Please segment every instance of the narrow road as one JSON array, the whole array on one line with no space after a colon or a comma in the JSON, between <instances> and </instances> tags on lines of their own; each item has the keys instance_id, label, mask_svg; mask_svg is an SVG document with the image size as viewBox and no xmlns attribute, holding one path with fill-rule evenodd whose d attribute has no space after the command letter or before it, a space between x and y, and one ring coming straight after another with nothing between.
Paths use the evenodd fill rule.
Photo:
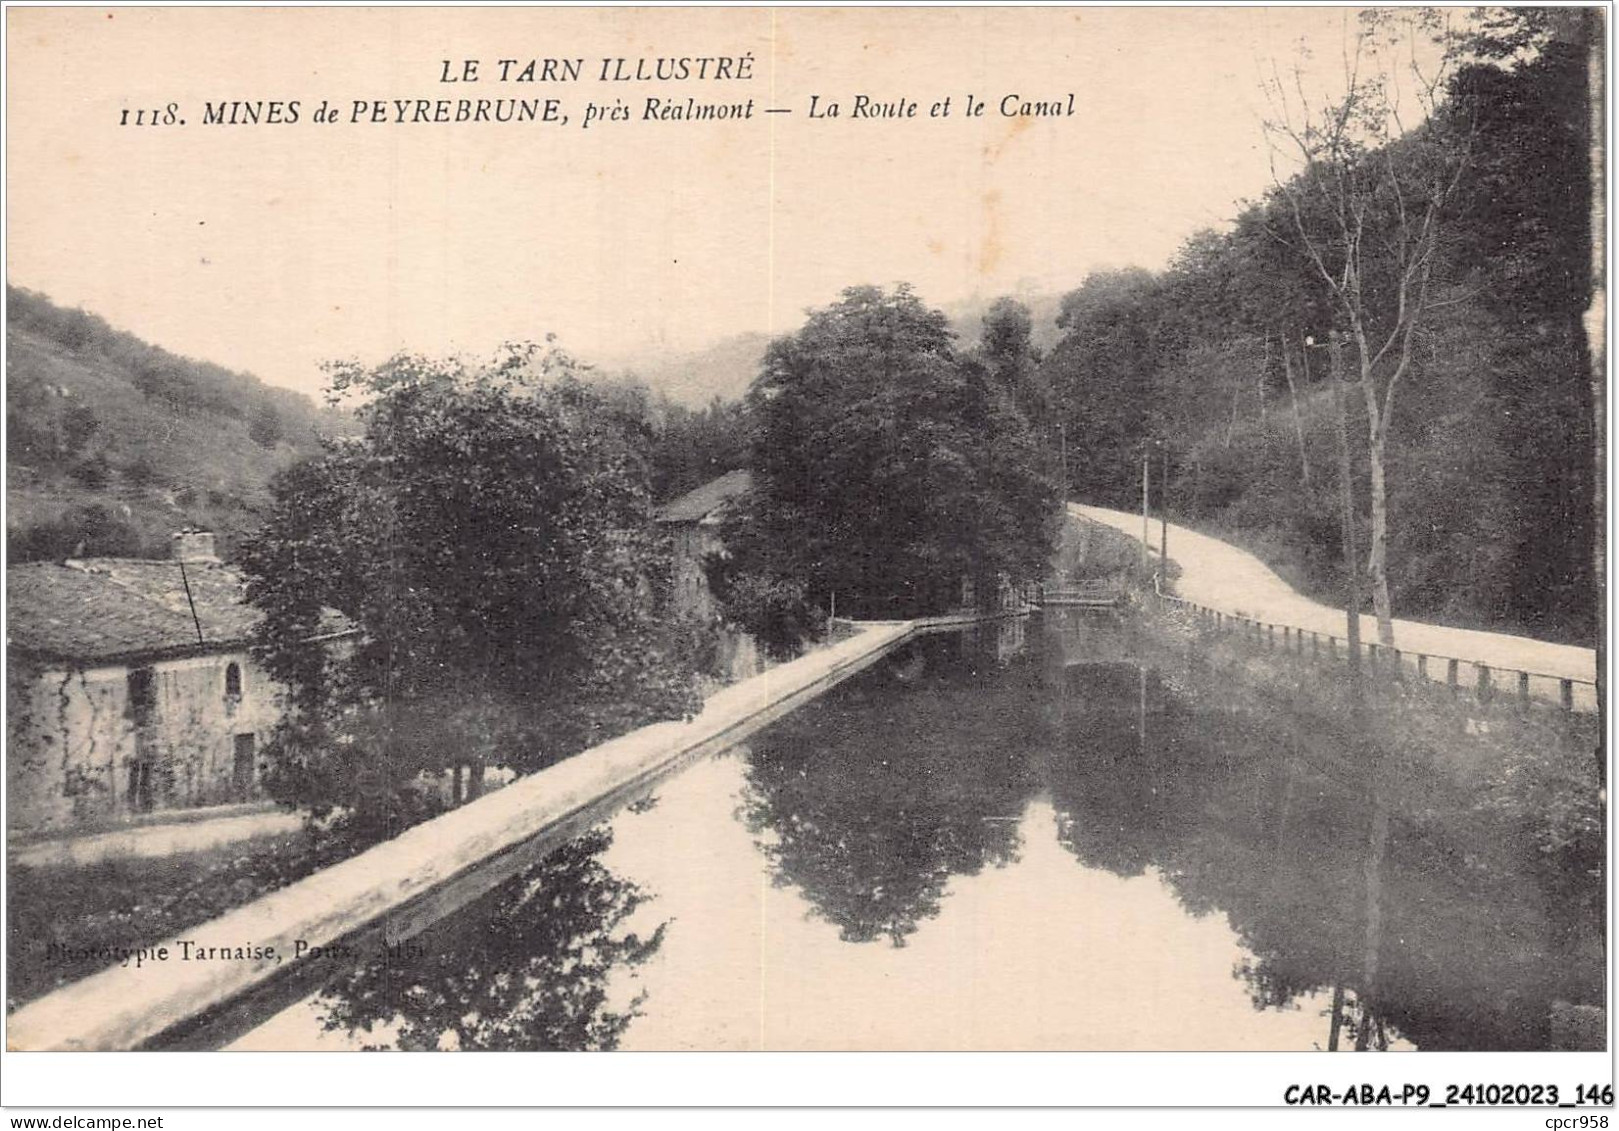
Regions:
<instances>
[{"instance_id":1,"label":"narrow road","mask_svg":"<svg viewBox=\"0 0 1619 1131\"><path fill-rule=\"evenodd\" d=\"M1297 592L1252 554L1219 540L1171 523L1169 527L1169 558L1181 571L1175 588L1178 596L1211 608L1264 621L1345 637L1345 611L1315 602ZM1469 630L1395 619L1395 646L1405 652L1451 657L1499 668L1588 681L1595 680L1595 649L1558 644L1508 634ZM1137 540L1141 539L1141 515L1070 503L1070 514L1110 526ZM1536 696L1556 700L1558 690L1555 680L1532 680L1531 689ZM1575 685L1575 704L1594 710L1594 689ZM1376 641L1376 619L1362 615L1362 639ZM1155 516L1150 525L1149 546L1157 554L1160 522ZM1445 679L1443 664L1430 666L1430 678ZM1460 679L1471 684L1472 672L1464 667Z\"/></svg>"}]
</instances>

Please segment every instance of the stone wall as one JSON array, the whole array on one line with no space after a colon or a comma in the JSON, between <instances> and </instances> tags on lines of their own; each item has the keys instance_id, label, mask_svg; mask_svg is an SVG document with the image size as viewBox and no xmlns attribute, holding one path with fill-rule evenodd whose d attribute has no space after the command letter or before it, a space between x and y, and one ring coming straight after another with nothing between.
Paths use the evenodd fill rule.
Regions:
<instances>
[{"instance_id":1,"label":"stone wall","mask_svg":"<svg viewBox=\"0 0 1619 1131\"><path fill-rule=\"evenodd\" d=\"M677 610L711 616L718 611L708 586L704 562L709 555L723 549L716 529L695 523L682 523L675 527L673 537L673 602Z\"/></svg>"},{"instance_id":2,"label":"stone wall","mask_svg":"<svg viewBox=\"0 0 1619 1131\"><path fill-rule=\"evenodd\" d=\"M46 669L28 685L25 715L7 757L8 833L24 835L111 827L167 810L231 803L258 797L258 765L264 745L282 712L283 692L244 652L158 661L148 665Z\"/></svg>"}]
</instances>

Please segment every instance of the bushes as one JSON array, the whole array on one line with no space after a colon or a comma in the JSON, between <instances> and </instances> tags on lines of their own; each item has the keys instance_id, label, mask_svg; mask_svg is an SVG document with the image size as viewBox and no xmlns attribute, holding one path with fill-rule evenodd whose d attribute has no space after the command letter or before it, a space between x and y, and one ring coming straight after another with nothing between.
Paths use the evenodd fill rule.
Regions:
<instances>
[{"instance_id":1,"label":"bushes","mask_svg":"<svg viewBox=\"0 0 1619 1131\"><path fill-rule=\"evenodd\" d=\"M272 404L262 402L254 411L249 427L249 436L256 443L268 449L273 449L284 435L284 429L280 416Z\"/></svg>"},{"instance_id":2,"label":"bushes","mask_svg":"<svg viewBox=\"0 0 1619 1131\"><path fill-rule=\"evenodd\" d=\"M825 632L826 614L810 601L806 585L801 581L743 573L728 573L724 561L711 561L708 566L710 587L732 621L756 639L767 654L776 659L787 659L797 653L803 641L820 637Z\"/></svg>"},{"instance_id":3,"label":"bushes","mask_svg":"<svg viewBox=\"0 0 1619 1131\"><path fill-rule=\"evenodd\" d=\"M7 530L7 549L11 562L61 560L70 557L141 557L145 548L139 533L131 523L115 517L103 506L93 504L64 512L55 519Z\"/></svg>"}]
</instances>

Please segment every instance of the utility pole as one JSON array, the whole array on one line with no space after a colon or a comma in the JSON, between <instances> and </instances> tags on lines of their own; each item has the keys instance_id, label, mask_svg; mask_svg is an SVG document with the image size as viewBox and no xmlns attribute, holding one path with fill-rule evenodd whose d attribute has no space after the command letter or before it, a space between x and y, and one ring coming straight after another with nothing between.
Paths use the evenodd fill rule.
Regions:
<instances>
[{"instance_id":1,"label":"utility pole","mask_svg":"<svg viewBox=\"0 0 1619 1131\"><path fill-rule=\"evenodd\" d=\"M1169 460L1168 445L1161 442L1162 459L1160 483L1161 527L1160 569L1167 581L1168 558L1167 551Z\"/></svg>"},{"instance_id":2,"label":"utility pole","mask_svg":"<svg viewBox=\"0 0 1619 1131\"><path fill-rule=\"evenodd\" d=\"M1149 542L1149 483L1150 449L1144 446L1142 461L1142 540L1141 559L1143 570L1148 571L1150 565Z\"/></svg>"}]
</instances>

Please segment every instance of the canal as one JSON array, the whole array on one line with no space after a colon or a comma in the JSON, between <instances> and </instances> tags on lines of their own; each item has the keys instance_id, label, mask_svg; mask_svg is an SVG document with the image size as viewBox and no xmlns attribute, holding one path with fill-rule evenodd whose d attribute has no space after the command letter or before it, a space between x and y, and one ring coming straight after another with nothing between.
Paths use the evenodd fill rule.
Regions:
<instances>
[{"instance_id":1,"label":"canal","mask_svg":"<svg viewBox=\"0 0 1619 1131\"><path fill-rule=\"evenodd\" d=\"M233 1048L1140 1050L1532 1049L1549 1047L1559 1003L1603 1000L1600 910L1583 905L1524 837L1454 790L1425 791L1302 719L1197 684L1197 666L1177 671L1128 619L1079 611L917 640L731 751L698 764L447 921L388 952L332 956L325 987L248 1032Z\"/></svg>"}]
</instances>

